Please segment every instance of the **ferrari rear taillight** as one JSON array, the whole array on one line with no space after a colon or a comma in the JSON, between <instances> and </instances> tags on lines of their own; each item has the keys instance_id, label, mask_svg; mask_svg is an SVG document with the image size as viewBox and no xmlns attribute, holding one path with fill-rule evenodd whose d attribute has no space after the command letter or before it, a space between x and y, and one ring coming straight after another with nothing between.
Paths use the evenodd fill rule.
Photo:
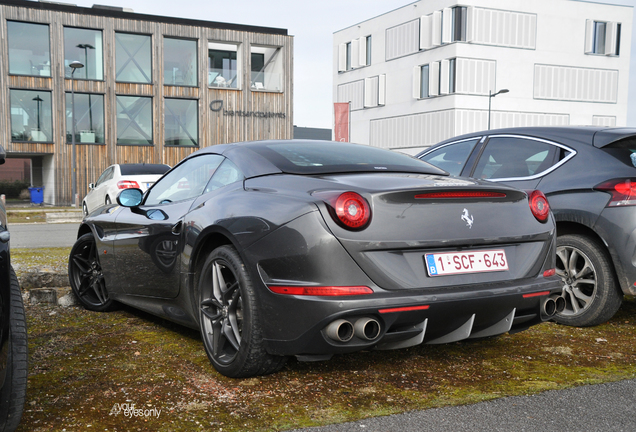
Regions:
<instances>
[{"instance_id":1,"label":"ferrari rear taillight","mask_svg":"<svg viewBox=\"0 0 636 432\"><path fill-rule=\"evenodd\" d=\"M269 289L273 292L278 294L295 295L322 296L345 296L358 295L373 294L373 290L369 287L365 286L269 286Z\"/></svg>"},{"instance_id":2,"label":"ferrari rear taillight","mask_svg":"<svg viewBox=\"0 0 636 432\"><path fill-rule=\"evenodd\" d=\"M117 187L120 189L136 188L138 189L140 188L137 182L136 181L126 180L122 180L117 183Z\"/></svg>"},{"instance_id":3,"label":"ferrari rear taillight","mask_svg":"<svg viewBox=\"0 0 636 432\"><path fill-rule=\"evenodd\" d=\"M626 206L631 206L636 205L636 178L628 178L626 179L615 179L607 181L596 186L594 189L597 190L610 193L611 197L610 201L607 203L607 207Z\"/></svg>"},{"instance_id":4,"label":"ferrari rear taillight","mask_svg":"<svg viewBox=\"0 0 636 432\"><path fill-rule=\"evenodd\" d=\"M371 209L366 199L356 192L320 191L312 194L322 199L328 204L330 214L336 223L345 228L352 230L360 230L366 228L371 219Z\"/></svg>"},{"instance_id":5,"label":"ferrari rear taillight","mask_svg":"<svg viewBox=\"0 0 636 432\"><path fill-rule=\"evenodd\" d=\"M352 229L358 229L366 225L370 218L370 210L369 206L364 198L355 192L345 192L337 198L335 206L335 211L338 218L343 224Z\"/></svg>"},{"instance_id":6,"label":"ferrari rear taillight","mask_svg":"<svg viewBox=\"0 0 636 432\"><path fill-rule=\"evenodd\" d=\"M548 201L544 194L538 190L528 191L529 201L529 205L532 213L538 221L542 222L542 223L547 221L550 213L550 209Z\"/></svg>"}]
</instances>

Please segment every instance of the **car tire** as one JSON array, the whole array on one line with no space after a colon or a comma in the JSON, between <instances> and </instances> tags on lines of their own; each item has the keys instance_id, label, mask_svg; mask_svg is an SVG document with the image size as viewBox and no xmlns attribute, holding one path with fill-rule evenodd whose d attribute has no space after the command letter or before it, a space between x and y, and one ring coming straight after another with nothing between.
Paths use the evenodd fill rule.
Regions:
<instances>
[{"instance_id":1,"label":"car tire","mask_svg":"<svg viewBox=\"0 0 636 432\"><path fill-rule=\"evenodd\" d=\"M116 302L110 298L103 275L99 261L96 243L92 233L88 233L81 236L75 243L71 250L69 258L69 266L68 270L70 285L75 295L82 306L89 310L103 312L112 310L116 307Z\"/></svg>"},{"instance_id":2,"label":"car tire","mask_svg":"<svg viewBox=\"0 0 636 432\"><path fill-rule=\"evenodd\" d=\"M225 245L213 250L205 261L198 279L199 313L201 333L207 355L216 370L227 377L238 378L270 374L278 371L284 366L287 357L270 355L264 350L260 311L256 303L256 297L251 279L237 251L233 247Z\"/></svg>"},{"instance_id":3,"label":"car tire","mask_svg":"<svg viewBox=\"0 0 636 432\"><path fill-rule=\"evenodd\" d=\"M86 202L83 202L82 206L82 210L84 217L88 216L88 210Z\"/></svg>"},{"instance_id":4,"label":"car tire","mask_svg":"<svg viewBox=\"0 0 636 432\"><path fill-rule=\"evenodd\" d=\"M555 315L554 319L557 323L573 326L593 326L606 322L616 313L622 302L623 295L621 291L607 250L596 240L587 236L576 234L570 234L557 237L557 250L556 269L557 273L562 279L564 284L563 295L566 300L566 307L564 311Z\"/></svg>"},{"instance_id":5,"label":"car tire","mask_svg":"<svg viewBox=\"0 0 636 432\"><path fill-rule=\"evenodd\" d=\"M28 355L27 332L25 315L19 283L13 269L11 269L10 296L10 315L9 346L5 382L0 391L0 431L14 431L18 427L22 414L26 395L28 368Z\"/></svg>"},{"instance_id":6,"label":"car tire","mask_svg":"<svg viewBox=\"0 0 636 432\"><path fill-rule=\"evenodd\" d=\"M105 198L105 205L109 205L111 204L111 200L109 196L107 195Z\"/></svg>"}]
</instances>

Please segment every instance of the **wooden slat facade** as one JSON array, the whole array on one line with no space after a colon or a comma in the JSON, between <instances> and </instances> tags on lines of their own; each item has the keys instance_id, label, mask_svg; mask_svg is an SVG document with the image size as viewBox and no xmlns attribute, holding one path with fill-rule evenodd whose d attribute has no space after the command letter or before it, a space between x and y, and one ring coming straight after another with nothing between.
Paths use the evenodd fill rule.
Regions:
<instances>
[{"instance_id":1,"label":"wooden slat facade","mask_svg":"<svg viewBox=\"0 0 636 432\"><path fill-rule=\"evenodd\" d=\"M172 19L124 12L110 13L93 9L42 3L0 0L0 107L0 135L9 157L44 157L45 202L61 205L72 204L71 182L72 146L66 143L65 92L70 92L72 84L76 93L100 94L104 96L104 144L76 144L78 193L80 201L88 191L87 183L94 182L102 171L110 164L144 162L174 165L198 147L164 146L164 97L198 100L198 129L199 148L218 144L261 139L291 139L293 131L293 39L285 30L233 25L218 25L194 20ZM7 34L7 20L48 24L50 35L51 77L9 76ZM53 143L11 142L10 89L45 90L52 92ZM64 27L76 27L103 31L104 81L71 80L64 77ZM115 32L151 35L152 84L117 83L115 79ZM116 99L117 95L124 95L152 97L153 135L154 145L116 145ZM163 86L163 37L172 37L196 40L198 49L198 87ZM207 88L209 41L240 45L242 89ZM250 45L278 47L283 58L283 91L277 92L250 89ZM216 111L209 108L212 101Z\"/></svg>"}]
</instances>

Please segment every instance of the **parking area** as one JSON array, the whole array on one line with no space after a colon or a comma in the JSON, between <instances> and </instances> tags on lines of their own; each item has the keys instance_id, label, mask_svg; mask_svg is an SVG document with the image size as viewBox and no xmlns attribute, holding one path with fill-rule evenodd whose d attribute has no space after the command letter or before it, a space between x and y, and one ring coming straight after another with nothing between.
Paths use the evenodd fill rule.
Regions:
<instances>
[{"instance_id":1,"label":"parking area","mask_svg":"<svg viewBox=\"0 0 636 432\"><path fill-rule=\"evenodd\" d=\"M292 360L278 374L243 380L228 379L215 371L206 356L199 333L126 307L111 313L93 313L78 307L65 308L27 304L29 336L30 366L28 394L20 431L73 430L118 430L187 431L199 429L226 431L251 430L282 430L346 421L419 409L476 402L511 395L528 394L586 384L620 380L636 377L636 300L627 299L617 315L608 323L592 328L575 328L546 323L517 334L445 345L425 345L398 351L372 351L338 356L324 363L302 363Z\"/></svg>"}]
</instances>

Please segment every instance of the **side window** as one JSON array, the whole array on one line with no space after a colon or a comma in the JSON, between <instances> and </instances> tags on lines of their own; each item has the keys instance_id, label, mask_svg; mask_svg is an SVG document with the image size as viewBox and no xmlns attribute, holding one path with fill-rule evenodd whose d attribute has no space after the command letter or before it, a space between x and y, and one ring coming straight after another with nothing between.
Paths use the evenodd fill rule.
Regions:
<instances>
[{"instance_id":1,"label":"side window","mask_svg":"<svg viewBox=\"0 0 636 432\"><path fill-rule=\"evenodd\" d=\"M145 205L154 205L186 200L194 198L200 195L204 192L206 186L223 160L223 156L212 154L206 154L195 157L192 157L176 167L156 183L149 191L145 201Z\"/></svg>"},{"instance_id":2,"label":"side window","mask_svg":"<svg viewBox=\"0 0 636 432\"><path fill-rule=\"evenodd\" d=\"M492 137L488 142L476 167L472 177L484 179L502 179L530 177L541 173L549 168L558 161L555 157L558 152L559 148L546 142L528 139L512 137Z\"/></svg>"},{"instance_id":3,"label":"side window","mask_svg":"<svg viewBox=\"0 0 636 432\"><path fill-rule=\"evenodd\" d=\"M113 171L114 167L109 167L103 172L99 178L96 183L96 187L100 185L106 181L112 178Z\"/></svg>"},{"instance_id":4,"label":"side window","mask_svg":"<svg viewBox=\"0 0 636 432\"><path fill-rule=\"evenodd\" d=\"M225 159L215 172L205 188L206 193L217 189L224 186L238 181L242 181L244 177L242 173L234 163L227 159Z\"/></svg>"},{"instance_id":5,"label":"side window","mask_svg":"<svg viewBox=\"0 0 636 432\"><path fill-rule=\"evenodd\" d=\"M461 172L468 158L476 144L478 143L481 138L477 138L469 140L450 144L435 150L420 157L424 161L429 163L448 172L452 175L458 176Z\"/></svg>"}]
</instances>

